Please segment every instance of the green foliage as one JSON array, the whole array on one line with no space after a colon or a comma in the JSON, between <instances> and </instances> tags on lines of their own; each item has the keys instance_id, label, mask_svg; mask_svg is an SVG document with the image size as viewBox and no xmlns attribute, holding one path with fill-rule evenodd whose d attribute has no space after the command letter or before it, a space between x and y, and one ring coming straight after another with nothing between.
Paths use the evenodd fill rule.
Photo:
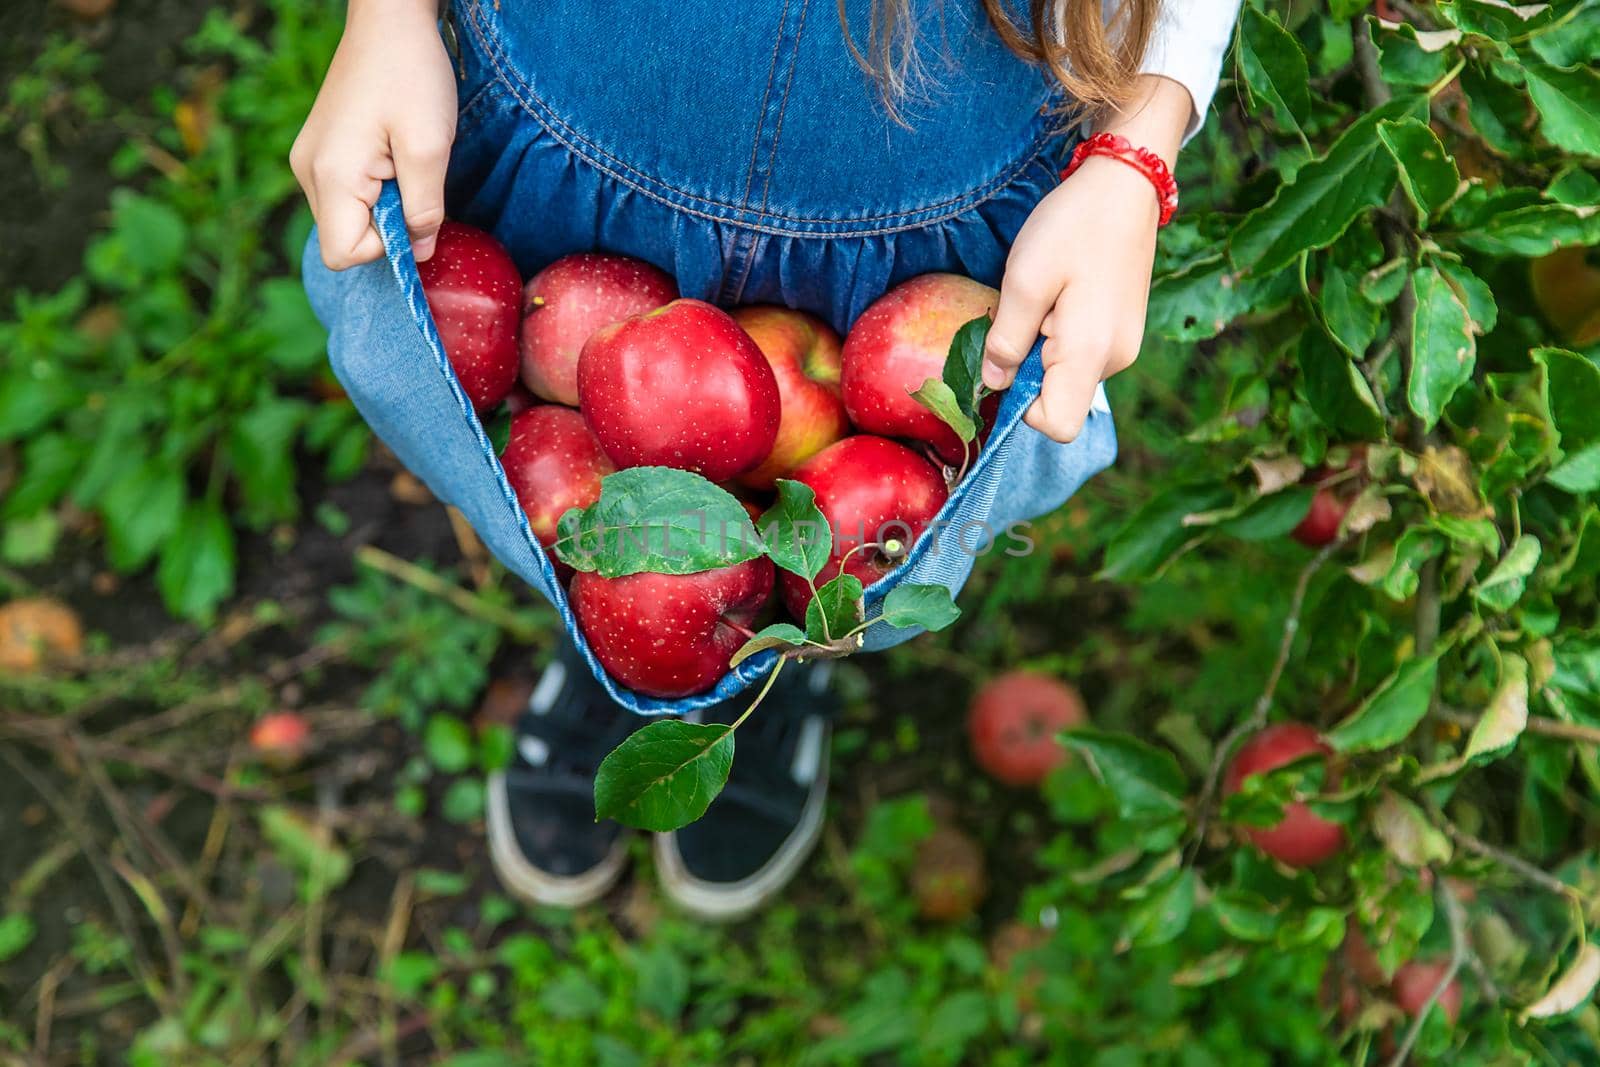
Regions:
<instances>
[{"instance_id":1,"label":"green foliage","mask_svg":"<svg viewBox=\"0 0 1600 1067\"><path fill-rule=\"evenodd\" d=\"M160 105L171 119L147 151L130 146L116 161L116 174L129 185L113 192L108 228L84 254L84 276L51 295L18 294L0 322L0 444L20 452L20 472L0 511L6 523L36 524L66 502L96 514L104 524L106 558L118 571L133 572L155 563L159 588L170 611L190 619L208 620L234 587L238 529L260 530L297 516L301 449L323 455L329 476L348 476L362 463L368 434L350 404L320 402L306 392L311 376L322 371L323 334L292 271L308 222L301 207L285 233L276 223L298 198L284 160L336 36L338 23L310 0L276 0L271 45L262 45L220 11L213 11L189 47L195 58L229 63L234 73L220 88L201 79L188 97ZM92 70L71 46L52 45L33 74L12 82L8 116L31 134L41 84Z\"/></svg>"},{"instance_id":2,"label":"green foliage","mask_svg":"<svg viewBox=\"0 0 1600 1067\"><path fill-rule=\"evenodd\" d=\"M1564 335L1536 314L1527 260L1565 246L1600 244L1595 34L1591 1L1515 9L1472 0L1402 9L1412 25L1383 26L1364 12L1281 7L1247 2L1235 56L1247 127L1216 123L1184 157L1181 183L1205 188L1204 208L1182 215L1165 235L1141 368L1112 385L1120 424L1139 427L1121 469L1106 477L1095 511L1126 516L1106 537L1101 578L1134 583L1128 626L1149 644L1121 654L1162 664L1171 677L1138 686L1139 707L1117 707L1062 740L1082 755L1122 822L1092 859L1126 909L1126 943L1174 946L1188 975L1231 988L1266 964L1255 945L1333 948L1347 926L1363 930L1387 971L1418 955L1484 966L1493 986L1463 980L1469 1005L1454 1028L1436 1018L1414 1036L1416 1062L1582 1062L1600 1055L1588 959L1573 961L1571 984L1589 986L1544 1024L1518 1014L1560 979L1567 944L1593 938L1597 915L1572 904L1600 887L1593 837L1597 687L1555 667L1556 648L1589 662L1597 655L1594 535L1600 366L1593 335ZM1222 804L1216 784L1237 741L1280 717L1317 725L1336 753L1332 771L1314 782L1295 767L1260 778ZM1312 872L1276 868L1241 841L1245 828L1274 825L1297 799L1346 828L1347 846ZM1409 1034L1381 984L1350 988L1364 1010L1329 1031L1358 1063ZM1313 555L1287 541L1319 482L1347 508L1335 543ZM1501 924L1499 891L1519 893L1517 951L1478 947ZM1177 621L1190 632L1229 636L1185 668ZM1221 160L1241 152L1258 162L1249 180L1217 180L1205 172L1238 173ZM1519 866L1560 860L1566 889ZM1567 311L1600 323L1600 306ZM1196 935L1211 921L1224 942Z\"/></svg>"},{"instance_id":3,"label":"green foliage","mask_svg":"<svg viewBox=\"0 0 1600 1067\"><path fill-rule=\"evenodd\" d=\"M354 664L375 672L363 696L363 705L378 715L399 717L409 728L419 729L435 712L457 710L469 706L488 683L488 663L500 644L503 630L492 622L461 612L455 605L415 586L398 582L371 568L362 568L354 584L330 590L327 600L339 618L322 628L317 640L338 650ZM456 758L434 759L445 770L459 770Z\"/></svg>"}]
</instances>

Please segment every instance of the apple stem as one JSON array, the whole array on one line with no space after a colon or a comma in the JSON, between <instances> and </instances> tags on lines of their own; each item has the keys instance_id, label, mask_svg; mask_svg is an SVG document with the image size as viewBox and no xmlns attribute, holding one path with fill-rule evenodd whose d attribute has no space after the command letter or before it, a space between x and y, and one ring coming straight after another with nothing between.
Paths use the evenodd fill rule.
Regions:
<instances>
[{"instance_id":1,"label":"apple stem","mask_svg":"<svg viewBox=\"0 0 1600 1067\"><path fill-rule=\"evenodd\" d=\"M787 659L779 658L759 693L754 700L729 727L730 734L745 722L757 706L761 704L771 690Z\"/></svg>"},{"instance_id":2,"label":"apple stem","mask_svg":"<svg viewBox=\"0 0 1600 1067\"><path fill-rule=\"evenodd\" d=\"M756 638L757 634L748 628L724 617L722 623L742 635L748 640L752 640Z\"/></svg>"}]
</instances>

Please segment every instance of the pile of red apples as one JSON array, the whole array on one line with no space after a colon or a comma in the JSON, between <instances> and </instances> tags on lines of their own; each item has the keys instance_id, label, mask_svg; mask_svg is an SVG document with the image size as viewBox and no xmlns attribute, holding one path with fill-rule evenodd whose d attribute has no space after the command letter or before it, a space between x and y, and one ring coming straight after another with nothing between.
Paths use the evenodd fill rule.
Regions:
<instances>
[{"instance_id":1,"label":"pile of red apples","mask_svg":"<svg viewBox=\"0 0 1600 1067\"><path fill-rule=\"evenodd\" d=\"M694 472L734 493L755 517L772 501L775 481L789 478L809 486L835 537L823 579L851 573L868 586L895 567L946 502L950 481L973 457L948 425L910 395L929 378L939 378L956 330L993 310L996 290L960 276L936 273L907 280L870 305L844 338L812 314L776 306L720 307L680 296L674 279L650 263L619 255L586 252L558 259L524 283L511 257L488 233L451 221L441 230L436 253L418 268L434 320L461 387L482 417L508 403L513 418L501 461L535 537L549 549L563 513L595 503L606 475L626 467L669 467ZM741 645L782 606L802 622L813 588L760 556L735 565L683 575L643 573L614 578L557 567L568 583L571 606L598 660L617 681L646 695L676 699L714 686ZM869 535L888 526L909 535L878 546Z\"/></svg>"}]
</instances>

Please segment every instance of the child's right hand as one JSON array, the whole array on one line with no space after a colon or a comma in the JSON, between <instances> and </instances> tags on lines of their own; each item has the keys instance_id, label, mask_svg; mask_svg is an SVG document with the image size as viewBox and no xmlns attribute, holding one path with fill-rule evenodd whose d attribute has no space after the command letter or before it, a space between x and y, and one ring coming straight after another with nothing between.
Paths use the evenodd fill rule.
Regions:
<instances>
[{"instance_id":1,"label":"child's right hand","mask_svg":"<svg viewBox=\"0 0 1600 1067\"><path fill-rule=\"evenodd\" d=\"M454 72L436 23L437 0L350 0L344 33L317 98L291 152L290 163L318 222L322 259L330 269L341 270L382 257L385 249L370 217L384 180L397 178L417 261L430 259L444 214L444 177L455 130L457 97Z\"/></svg>"}]
</instances>

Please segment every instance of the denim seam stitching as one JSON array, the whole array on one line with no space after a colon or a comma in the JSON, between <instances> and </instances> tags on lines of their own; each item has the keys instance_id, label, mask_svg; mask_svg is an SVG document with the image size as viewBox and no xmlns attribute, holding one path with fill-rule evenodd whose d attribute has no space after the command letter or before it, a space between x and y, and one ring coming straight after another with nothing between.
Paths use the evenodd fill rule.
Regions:
<instances>
[{"instance_id":1,"label":"denim seam stitching","mask_svg":"<svg viewBox=\"0 0 1600 1067\"><path fill-rule=\"evenodd\" d=\"M791 43L791 53L782 98L779 103L774 131L769 149L760 213L765 216L770 197L771 180L775 171L778 148L781 142L781 135L786 114L787 103L791 95L795 73L798 65L799 43L802 36L810 0L803 0Z\"/></svg>"},{"instance_id":2,"label":"denim seam stitching","mask_svg":"<svg viewBox=\"0 0 1600 1067\"><path fill-rule=\"evenodd\" d=\"M783 41L782 29L787 20L787 14L791 0L785 0L780 16L778 31L775 36L769 68L768 80L762 96L757 126L752 139L752 147L747 173L746 187L742 199L748 208L759 155L762 131L765 127L765 117Z\"/></svg>"},{"instance_id":3,"label":"denim seam stitching","mask_svg":"<svg viewBox=\"0 0 1600 1067\"><path fill-rule=\"evenodd\" d=\"M491 66L519 106L547 133L590 167L645 197L702 220L745 228L773 236L803 238L852 238L890 235L953 220L993 198L1033 162L1056 134L1048 130L1036 137L1023 156L982 185L941 202L912 211L844 219L807 219L769 212L761 216L808 227L804 229L769 226L730 216L737 214L752 215L751 211L699 196L643 174L586 139L551 110L519 75L507 71L495 46L484 37L476 15L480 5L472 3L473 32ZM684 199L722 209L730 214L717 214L680 203L644 183L653 184ZM891 225L868 229L845 229L840 227L886 219L903 220ZM637 179L618 172L619 168L639 175ZM616 170L595 156L603 156L615 164ZM933 214L953 205L952 209L942 214ZM583 151L580 144L594 153Z\"/></svg>"}]
</instances>

